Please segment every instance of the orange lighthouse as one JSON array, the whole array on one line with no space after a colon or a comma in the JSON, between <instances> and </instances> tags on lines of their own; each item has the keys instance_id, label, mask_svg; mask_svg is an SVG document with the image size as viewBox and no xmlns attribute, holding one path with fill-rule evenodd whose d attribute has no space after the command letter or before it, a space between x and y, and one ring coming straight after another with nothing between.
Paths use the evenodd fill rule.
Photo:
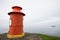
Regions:
<instances>
[{"instance_id":1,"label":"orange lighthouse","mask_svg":"<svg viewBox=\"0 0 60 40\"><path fill-rule=\"evenodd\" d=\"M23 37L24 36L23 27L23 16L25 16L25 14L21 12L22 8L18 6L14 6L12 7L13 11L8 13L8 14L10 17L10 21L9 30L7 36L9 38L16 38Z\"/></svg>"}]
</instances>

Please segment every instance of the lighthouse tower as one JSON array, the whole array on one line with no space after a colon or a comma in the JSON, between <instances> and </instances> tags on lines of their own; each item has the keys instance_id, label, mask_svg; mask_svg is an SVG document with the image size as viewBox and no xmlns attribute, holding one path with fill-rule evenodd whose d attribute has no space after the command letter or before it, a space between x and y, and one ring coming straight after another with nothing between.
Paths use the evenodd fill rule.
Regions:
<instances>
[{"instance_id":1,"label":"lighthouse tower","mask_svg":"<svg viewBox=\"0 0 60 40\"><path fill-rule=\"evenodd\" d=\"M22 8L18 6L14 6L12 7L13 11L8 13L8 14L10 17L10 21L9 30L7 36L9 38L16 38L23 37L24 36L23 27L23 16L25 16L25 14L21 12Z\"/></svg>"}]
</instances>

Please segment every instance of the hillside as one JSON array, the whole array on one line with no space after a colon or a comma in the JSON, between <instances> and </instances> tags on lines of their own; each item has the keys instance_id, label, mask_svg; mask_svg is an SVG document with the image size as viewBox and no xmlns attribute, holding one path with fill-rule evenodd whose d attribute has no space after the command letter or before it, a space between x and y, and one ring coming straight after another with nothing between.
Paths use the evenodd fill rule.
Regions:
<instances>
[{"instance_id":1,"label":"hillside","mask_svg":"<svg viewBox=\"0 0 60 40\"><path fill-rule=\"evenodd\" d=\"M25 36L22 38L11 39L7 38L6 34L7 36L7 33L3 33L5 34L0 34L0 40L41 40L41 39L37 34L31 33L25 33Z\"/></svg>"},{"instance_id":2,"label":"hillside","mask_svg":"<svg viewBox=\"0 0 60 40\"><path fill-rule=\"evenodd\" d=\"M7 36L7 33L3 33L5 34L0 34L0 40L60 40L60 37L51 36L43 34L39 34L33 33L25 33L25 36L22 38L11 39L7 38L6 34Z\"/></svg>"}]
</instances>

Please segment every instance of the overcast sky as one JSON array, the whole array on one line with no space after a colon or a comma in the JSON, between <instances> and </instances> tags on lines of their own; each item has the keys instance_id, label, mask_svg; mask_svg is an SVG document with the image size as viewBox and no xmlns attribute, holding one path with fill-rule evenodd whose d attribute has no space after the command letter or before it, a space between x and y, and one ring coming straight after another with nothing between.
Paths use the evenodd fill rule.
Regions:
<instances>
[{"instance_id":1,"label":"overcast sky","mask_svg":"<svg viewBox=\"0 0 60 40\"><path fill-rule=\"evenodd\" d=\"M21 6L23 9L22 12L26 14L26 16L24 16L24 31L27 31L27 32L37 32L40 33L41 32L41 33L50 33L50 31L52 31L51 33L57 33L58 32L59 33L60 31L59 31L60 30L60 0L0 0L0 32L4 32L5 29L5 32L8 31L8 28L9 28L9 16L8 16L8 12L11 12L12 10L11 8L12 6ZM57 27L53 28L50 26L55 25ZM48 29L49 31L47 31ZM42 29L44 29L42 30ZM60 34L59 35L60 35Z\"/></svg>"}]
</instances>

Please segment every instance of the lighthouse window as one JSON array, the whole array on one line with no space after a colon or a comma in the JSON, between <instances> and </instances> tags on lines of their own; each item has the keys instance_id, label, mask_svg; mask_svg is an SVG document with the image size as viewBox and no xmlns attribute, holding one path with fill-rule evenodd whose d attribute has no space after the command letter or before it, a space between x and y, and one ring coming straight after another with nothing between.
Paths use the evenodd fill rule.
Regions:
<instances>
[{"instance_id":1,"label":"lighthouse window","mask_svg":"<svg viewBox=\"0 0 60 40\"><path fill-rule=\"evenodd\" d=\"M10 22L9 25L11 25L12 21L10 18Z\"/></svg>"}]
</instances>

